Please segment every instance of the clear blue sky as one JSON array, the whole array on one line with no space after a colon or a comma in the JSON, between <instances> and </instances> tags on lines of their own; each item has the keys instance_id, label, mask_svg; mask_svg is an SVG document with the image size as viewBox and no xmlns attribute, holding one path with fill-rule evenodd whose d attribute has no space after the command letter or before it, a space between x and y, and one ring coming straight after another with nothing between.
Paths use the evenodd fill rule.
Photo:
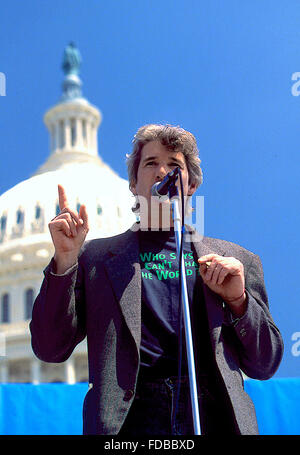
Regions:
<instances>
[{"instance_id":1,"label":"clear blue sky","mask_svg":"<svg viewBox=\"0 0 300 455\"><path fill-rule=\"evenodd\" d=\"M292 334L300 331L298 277L299 233L299 204L300 98L292 95L292 73L300 71L300 5L298 1L236 0L189 0L115 0L106 2L79 0L12 0L0 4L0 71L6 75L6 96L0 97L0 194L31 175L49 157L48 133L42 121L44 112L59 100L63 76L61 64L64 47L73 40L80 50L83 60L81 74L84 95L103 112L103 122L99 131L99 153L122 177L127 178L125 156L130 150L132 138L138 127L147 122L166 122L180 125L194 133L198 141L203 168L204 182L197 194L205 196L205 234L234 241L259 254L263 262L272 315L284 336L286 348L284 360L277 375L299 376L300 358L291 354Z\"/></svg>"}]
</instances>

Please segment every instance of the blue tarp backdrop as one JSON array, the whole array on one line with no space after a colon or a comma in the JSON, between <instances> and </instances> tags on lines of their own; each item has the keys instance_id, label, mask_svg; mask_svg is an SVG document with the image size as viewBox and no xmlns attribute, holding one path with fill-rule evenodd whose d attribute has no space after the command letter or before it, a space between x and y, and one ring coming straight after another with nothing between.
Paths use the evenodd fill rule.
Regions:
<instances>
[{"instance_id":1,"label":"blue tarp backdrop","mask_svg":"<svg viewBox=\"0 0 300 455\"><path fill-rule=\"evenodd\" d=\"M73 385L61 384L42 384L38 385L26 384L0 384L0 435L82 435L82 407L84 398L89 386L85 383L78 383ZM260 434L265 435L300 435L300 378L281 378L265 381L245 380L245 390L251 397L255 404Z\"/></svg>"}]
</instances>

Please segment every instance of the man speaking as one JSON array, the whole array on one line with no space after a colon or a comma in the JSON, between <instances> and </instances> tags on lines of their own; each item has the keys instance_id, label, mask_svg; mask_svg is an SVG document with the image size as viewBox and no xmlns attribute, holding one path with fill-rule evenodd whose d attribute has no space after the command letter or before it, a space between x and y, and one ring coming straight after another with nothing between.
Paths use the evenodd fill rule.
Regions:
<instances>
[{"instance_id":1,"label":"man speaking","mask_svg":"<svg viewBox=\"0 0 300 455\"><path fill-rule=\"evenodd\" d=\"M39 359L48 362L63 362L70 356L77 344L87 337L90 388L85 397L83 408L83 433L132 436L163 435L192 435L194 432L185 338L180 316L179 281L179 265L173 221L168 200L153 197L153 186L178 168L182 177L182 185L179 189L181 200L191 197L203 180L195 137L184 129L168 125L145 125L139 129L134 138L132 152L127 158L130 188L136 199L134 211L139 211L140 221L127 231L114 237L84 241L89 228L86 208L82 204L79 213L70 209L63 186L58 186L60 213L48 224L56 252L44 272L45 277L34 305L30 326L33 350ZM270 314L261 263L258 256L231 242L201 236L193 229L186 225L183 241L183 254L187 265L186 278L193 339L196 377L202 434L258 434L258 430L253 403L244 390L241 370L249 377L263 380L271 377L279 366L283 351L282 337Z\"/></svg>"}]
</instances>

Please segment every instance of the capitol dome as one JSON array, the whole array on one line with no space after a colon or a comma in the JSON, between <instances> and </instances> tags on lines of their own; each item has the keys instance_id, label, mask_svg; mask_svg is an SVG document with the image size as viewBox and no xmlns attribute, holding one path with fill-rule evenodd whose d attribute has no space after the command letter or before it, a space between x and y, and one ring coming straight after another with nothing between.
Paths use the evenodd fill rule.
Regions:
<instances>
[{"instance_id":1,"label":"capitol dome","mask_svg":"<svg viewBox=\"0 0 300 455\"><path fill-rule=\"evenodd\" d=\"M50 260L54 251L47 223L59 212L57 184L61 184L65 189L70 207L79 211L80 204L85 204L88 212L90 229L87 238L106 237L120 233L129 228L135 220L131 210L133 202L128 186L128 181L121 178L98 155L97 131L102 119L101 112L81 95L81 81L79 77L80 54L72 42L65 50L63 64L65 76L62 95L59 103L47 111L44 118L50 137L50 155L46 162L28 179L18 184L0 196L0 350L5 351L0 354L0 382L40 382L63 381L71 383L80 380L87 380L86 359L86 347L84 342L79 345L64 366L57 364L44 364L35 358L31 350L28 324L31 317L32 304L39 290L43 276L43 270Z\"/></svg>"}]
</instances>

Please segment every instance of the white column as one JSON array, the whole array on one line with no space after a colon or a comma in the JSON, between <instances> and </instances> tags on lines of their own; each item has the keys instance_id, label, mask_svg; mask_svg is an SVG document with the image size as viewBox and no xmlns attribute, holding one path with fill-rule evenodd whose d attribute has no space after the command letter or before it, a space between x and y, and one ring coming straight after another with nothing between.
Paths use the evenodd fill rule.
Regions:
<instances>
[{"instance_id":1,"label":"white column","mask_svg":"<svg viewBox=\"0 0 300 455\"><path fill-rule=\"evenodd\" d=\"M97 128L95 124L93 123L92 122L91 137L91 151L93 155L97 155Z\"/></svg>"},{"instance_id":2,"label":"white column","mask_svg":"<svg viewBox=\"0 0 300 455\"><path fill-rule=\"evenodd\" d=\"M71 356L65 363L65 382L69 384L74 384L76 381L76 376L74 362L74 360Z\"/></svg>"},{"instance_id":3,"label":"white column","mask_svg":"<svg viewBox=\"0 0 300 455\"><path fill-rule=\"evenodd\" d=\"M81 121L82 125L82 135L83 147L86 152L87 146L87 122L85 118L84 117Z\"/></svg>"},{"instance_id":4,"label":"white column","mask_svg":"<svg viewBox=\"0 0 300 455\"><path fill-rule=\"evenodd\" d=\"M71 146L71 124L70 119L67 118L65 121L65 148L68 150L70 150Z\"/></svg>"},{"instance_id":5,"label":"white column","mask_svg":"<svg viewBox=\"0 0 300 455\"><path fill-rule=\"evenodd\" d=\"M31 362L31 382L34 384L39 384L40 382L40 362L36 359L34 358Z\"/></svg>"},{"instance_id":6,"label":"white column","mask_svg":"<svg viewBox=\"0 0 300 455\"><path fill-rule=\"evenodd\" d=\"M91 122L90 127L90 135L89 150L91 154L95 154L93 153L94 151L94 124L95 123Z\"/></svg>"},{"instance_id":7,"label":"white column","mask_svg":"<svg viewBox=\"0 0 300 455\"><path fill-rule=\"evenodd\" d=\"M88 120L86 125L87 135L87 148L88 152L90 152L92 147L92 131L91 122L89 121Z\"/></svg>"},{"instance_id":8,"label":"white column","mask_svg":"<svg viewBox=\"0 0 300 455\"><path fill-rule=\"evenodd\" d=\"M76 140L76 148L82 148L83 144L82 129L82 122L81 118L77 118L76 121L76 131L77 135Z\"/></svg>"},{"instance_id":9,"label":"white column","mask_svg":"<svg viewBox=\"0 0 300 455\"><path fill-rule=\"evenodd\" d=\"M57 152L59 148L59 142L60 144L59 138L60 140L59 129L59 121L57 121L55 125L55 151Z\"/></svg>"}]
</instances>

